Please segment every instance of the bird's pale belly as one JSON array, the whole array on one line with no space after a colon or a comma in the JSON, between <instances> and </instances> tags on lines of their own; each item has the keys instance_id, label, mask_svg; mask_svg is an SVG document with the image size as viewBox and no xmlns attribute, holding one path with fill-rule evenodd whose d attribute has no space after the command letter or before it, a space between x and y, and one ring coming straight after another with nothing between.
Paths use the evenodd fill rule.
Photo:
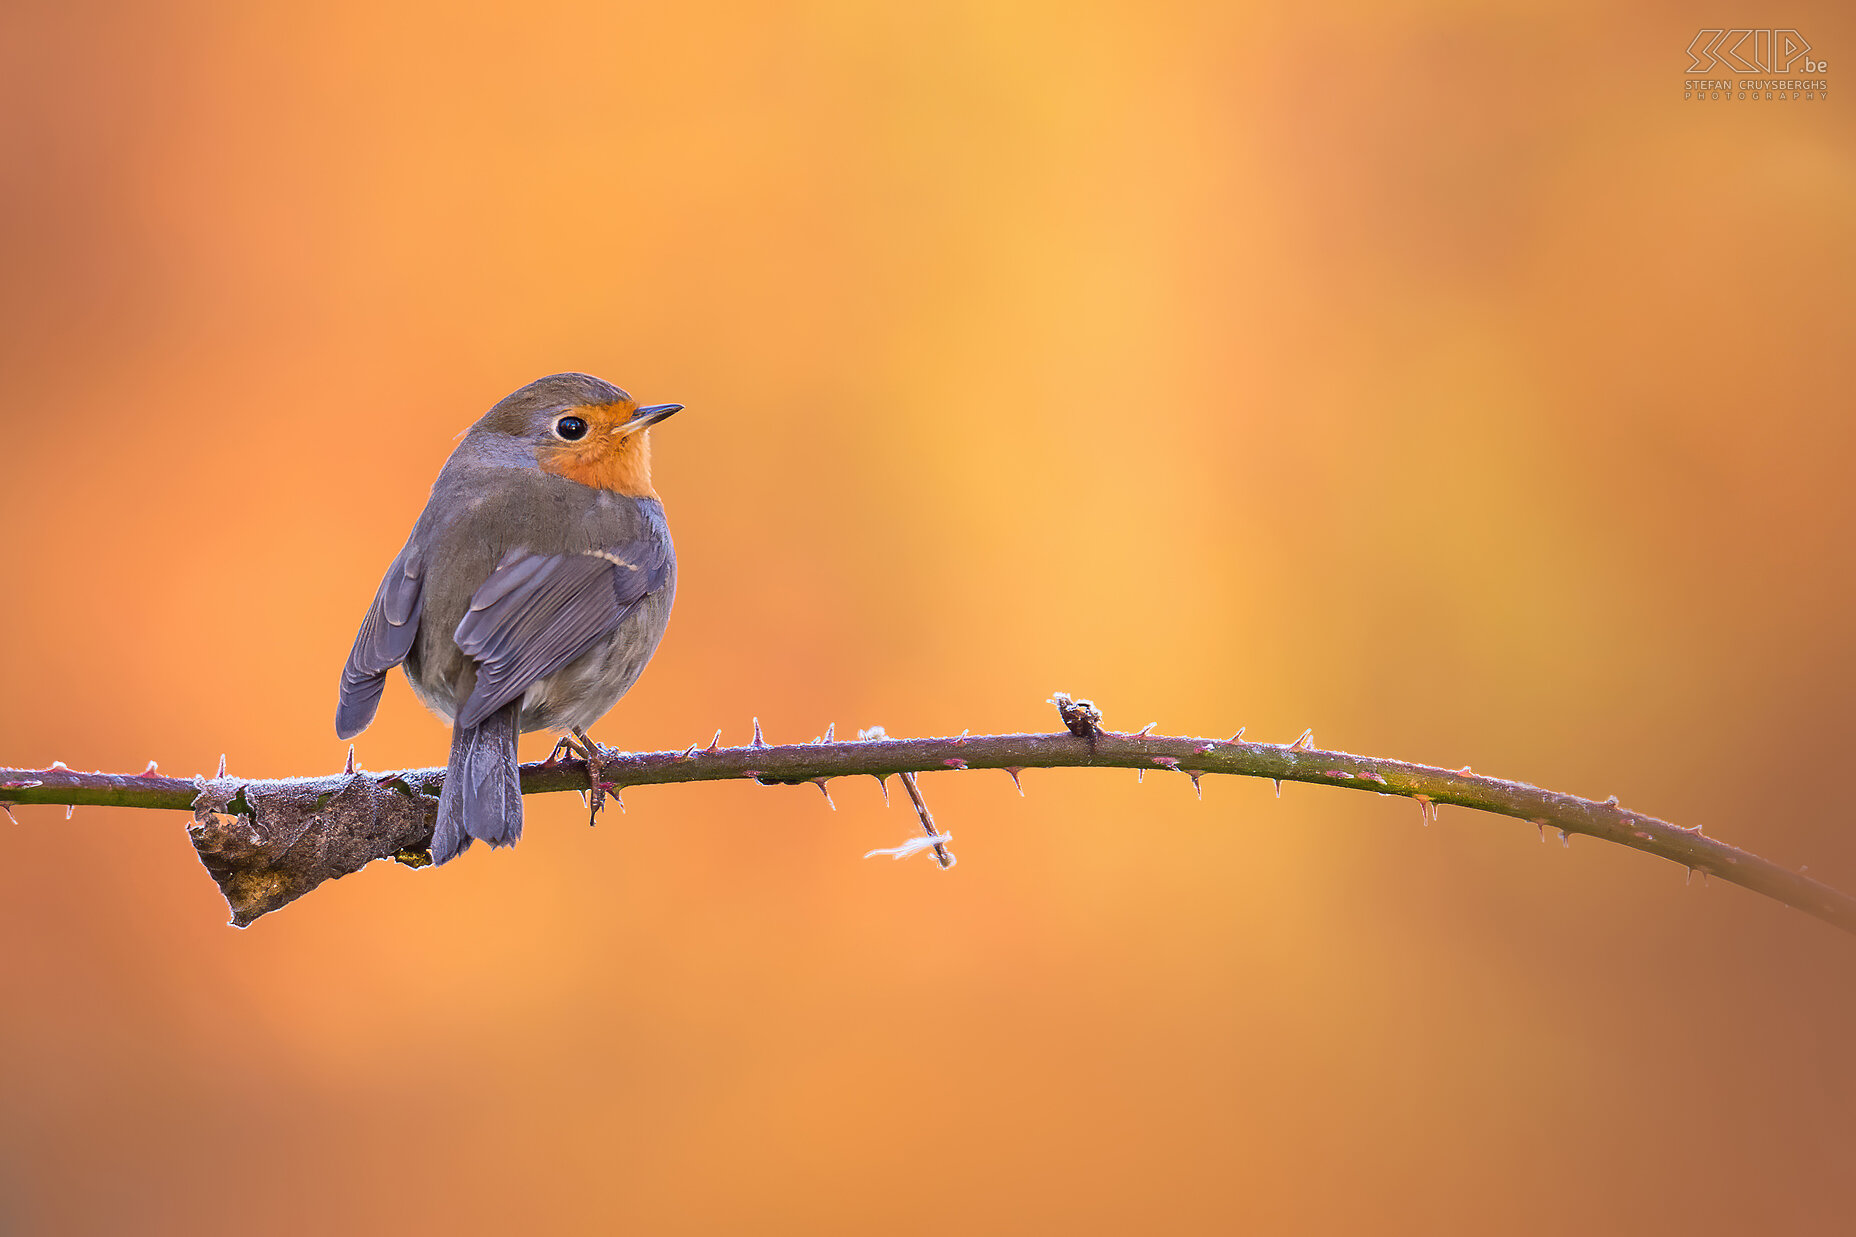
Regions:
<instances>
[{"instance_id":1,"label":"bird's pale belly","mask_svg":"<svg viewBox=\"0 0 1856 1237\"><path fill-rule=\"evenodd\" d=\"M654 638L639 656L622 627L620 633L558 671L537 681L525 690L517 726L523 732L542 730L564 732L576 729L586 730L606 714L637 680L656 644Z\"/></svg>"}]
</instances>

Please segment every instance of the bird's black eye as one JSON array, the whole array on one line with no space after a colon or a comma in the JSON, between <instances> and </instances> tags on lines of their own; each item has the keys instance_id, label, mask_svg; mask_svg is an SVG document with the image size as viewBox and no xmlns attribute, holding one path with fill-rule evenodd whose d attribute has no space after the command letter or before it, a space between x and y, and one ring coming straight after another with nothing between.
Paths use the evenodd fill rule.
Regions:
<instances>
[{"instance_id":1,"label":"bird's black eye","mask_svg":"<svg viewBox=\"0 0 1856 1237\"><path fill-rule=\"evenodd\" d=\"M564 440L575 441L584 437L588 431L588 423L583 419L576 416L565 416L556 421L554 428L555 433Z\"/></svg>"}]
</instances>

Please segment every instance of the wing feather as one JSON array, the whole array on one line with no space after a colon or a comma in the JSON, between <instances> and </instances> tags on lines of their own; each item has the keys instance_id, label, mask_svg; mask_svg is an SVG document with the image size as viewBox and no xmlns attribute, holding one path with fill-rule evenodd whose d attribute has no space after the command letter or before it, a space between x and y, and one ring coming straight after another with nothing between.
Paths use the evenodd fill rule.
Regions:
<instances>
[{"instance_id":1,"label":"wing feather","mask_svg":"<svg viewBox=\"0 0 1856 1237\"><path fill-rule=\"evenodd\" d=\"M363 621L342 674L335 731L342 740L354 737L371 723L383 692L386 673L406 659L416 638L423 601L423 561L418 547L409 542L390 566Z\"/></svg>"},{"instance_id":2,"label":"wing feather","mask_svg":"<svg viewBox=\"0 0 1856 1237\"><path fill-rule=\"evenodd\" d=\"M475 687L456 715L457 726L472 727L509 702L520 698L530 686L575 660L616 629L636 602L665 584L668 574L665 552L655 541L640 539L596 552L554 555L511 552L472 596L471 606L454 633L459 648L479 663Z\"/></svg>"}]
</instances>

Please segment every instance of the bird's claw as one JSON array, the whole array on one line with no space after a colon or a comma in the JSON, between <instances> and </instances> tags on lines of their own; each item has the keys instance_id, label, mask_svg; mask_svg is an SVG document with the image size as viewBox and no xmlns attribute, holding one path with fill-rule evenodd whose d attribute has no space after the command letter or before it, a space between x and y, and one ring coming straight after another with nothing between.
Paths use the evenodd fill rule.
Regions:
<instances>
[{"instance_id":1,"label":"bird's claw","mask_svg":"<svg viewBox=\"0 0 1856 1237\"><path fill-rule=\"evenodd\" d=\"M589 781L587 796L589 807L589 826L595 826L608 792L615 789L612 783L606 782L603 777L604 760L606 749L580 729L576 728L558 740L546 763L553 765L558 764L563 754L584 760L587 764Z\"/></svg>"}]
</instances>

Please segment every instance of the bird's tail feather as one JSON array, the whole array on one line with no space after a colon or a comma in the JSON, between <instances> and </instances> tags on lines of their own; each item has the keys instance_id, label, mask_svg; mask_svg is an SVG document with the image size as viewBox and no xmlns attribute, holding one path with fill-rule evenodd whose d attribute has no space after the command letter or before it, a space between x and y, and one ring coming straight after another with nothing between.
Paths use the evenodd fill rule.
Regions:
<instances>
[{"instance_id":1,"label":"bird's tail feather","mask_svg":"<svg viewBox=\"0 0 1856 1237\"><path fill-rule=\"evenodd\" d=\"M459 855L476 839L497 847L514 844L521 836L523 814L517 751L517 713L521 702L514 701L491 714L475 727L454 727L447 772L442 787L432 848L433 860L440 865Z\"/></svg>"}]
</instances>

